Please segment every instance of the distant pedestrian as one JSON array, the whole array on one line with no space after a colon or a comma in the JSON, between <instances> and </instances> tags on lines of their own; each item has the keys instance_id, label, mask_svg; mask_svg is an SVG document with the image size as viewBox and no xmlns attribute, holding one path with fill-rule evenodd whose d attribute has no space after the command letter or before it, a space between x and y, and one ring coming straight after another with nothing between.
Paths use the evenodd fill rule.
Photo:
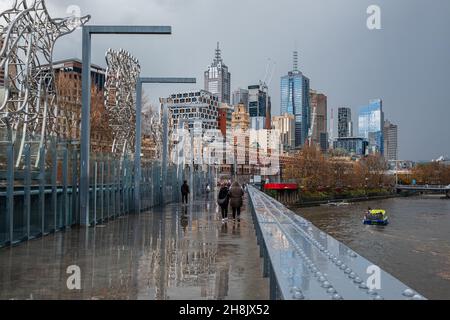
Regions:
<instances>
[{"instance_id":1,"label":"distant pedestrian","mask_svg":"<svg viewBox=\"0 0 450 320\"><path fill-rule=\"evenodd\" d=\"M205 189L206 193L206 197L208 201L209 200L209 196L211 192L211 188L209 184L207 184Z\"/></svg>"},{"instance_id":2,"label":"distant pedestrian","mask_svg":"<svg viewBox=\"0 0 450 320\"><path fill-rule=\"evenodd\" d=\"M223 184L219 192L218 197L218 204L221 208L222 222L225 222L228 218L229 197L229 189L226 184Z\"/></svg>"},{"instance_id":3,"label":"distant pedestrian","mask_svg":"<svg viewBox=\"0 0 450 320\"><path fill-rule=\"evenodd\" d=\"M182 203L184 204L188 204L188 197L190 193L190 189L188 184L185 180L181 188L182 198Z\"/></svg>"},{"instance_id":4,"label":"distant pedestrian","mask_svg":"<svg viewBox=\"0 0 450 320\"><path fill-rule=\"evenodd\" d=\"M240 219L241 209L243 205L243 200L244 192L242 188L238 182L237 181L233 183L229 192L230 202L231 208L232 206L233 216L233 220L236 220L236 216L239 220Z\"/></svg>"}]
</instances>

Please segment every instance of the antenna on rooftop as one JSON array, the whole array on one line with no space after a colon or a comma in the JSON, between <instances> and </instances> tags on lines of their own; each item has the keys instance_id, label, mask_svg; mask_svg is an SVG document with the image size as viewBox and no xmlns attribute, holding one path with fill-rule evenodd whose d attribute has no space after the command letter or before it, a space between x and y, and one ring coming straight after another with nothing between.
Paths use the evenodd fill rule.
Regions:
<instances>
[{"instance_id":1,"label":"antenna on rooftop","mask_svg":"<svg viewBox=\"0 0 450 320\"><path fill-rule=\"evenodd\" d=\"M293 70L294 72L298 72L298 51L294 51L293 54Z\"/></svg>"}]
</instances>

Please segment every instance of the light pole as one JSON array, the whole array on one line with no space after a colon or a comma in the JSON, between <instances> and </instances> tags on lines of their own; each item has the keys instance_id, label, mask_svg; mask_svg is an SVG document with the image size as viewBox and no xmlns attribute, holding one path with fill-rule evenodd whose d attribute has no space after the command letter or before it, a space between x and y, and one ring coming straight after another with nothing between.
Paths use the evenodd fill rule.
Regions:
<instances>
[{"instance_id":1,"label":"light pole","mask_svg":"<svg viewBox=\"0 0 450 320\"><path fill-rule=\"evenodd\" d=\"M142 167L141 168L142 145L141 141L142 127L142 96L143 84L189 84L196 83L196 78L158 78L140 77L138 81L136 89L136 132L135 155L135 172L134 181L135 189L134 193L135 197L134 201L135 203L135 213L140 213L141 209L140 202L140 187ZM167 105L163 102L163 144L162 167L162 186L166 186L168 155L168 112Z\"/></svg>"},{"instance_id":2,"label":"light pole","mask_svg":"<svg viewBox=\"0 0 450 320\"><path fill-rule=\"evenodd\" d=\"M93 34L101 34L105 35L116 34L127 35L131 34L140 35L169 35L173 32L170 26L108 26L84 25L82 31L82 100L81 133L81 164L80 187L80 225L85 226L90 226L89 215L89 188L90 172L89 168L90 154L90 147L91 93L91 42Z\"/></svg>"}]
</instances>

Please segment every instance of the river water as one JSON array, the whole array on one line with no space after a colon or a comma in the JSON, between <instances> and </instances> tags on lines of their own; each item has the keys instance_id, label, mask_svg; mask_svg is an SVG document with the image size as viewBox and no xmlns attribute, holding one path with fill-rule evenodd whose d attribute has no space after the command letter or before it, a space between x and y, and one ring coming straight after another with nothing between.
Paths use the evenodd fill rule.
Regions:
<instances>
[{"instance_id":1,"label":"river water","mask_svg":"<svg viewBox=\"0 0 450 320\"><path fill-rule=\"evenodd\" d=\"M310 221L316 226L334 237L397 278L429 299L450 299L450 200L446 200L435 197L427 196L423 197L397 198L365 202L338 207L329 207L325 206L296 209L299 214ZM363 216L368 207L375 209L386 209L391 222L387 227L375 226L365 226L362 222Z\"/></svg>"}]
</instances>

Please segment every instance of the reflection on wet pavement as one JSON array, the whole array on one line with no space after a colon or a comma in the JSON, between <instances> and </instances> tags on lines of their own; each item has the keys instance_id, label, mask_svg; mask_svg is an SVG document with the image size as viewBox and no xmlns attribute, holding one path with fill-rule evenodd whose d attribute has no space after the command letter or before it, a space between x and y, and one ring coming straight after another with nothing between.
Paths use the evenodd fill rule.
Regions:
<instances>
[{"instance_id":1,"label":"reflection on wet pavement","mask_svg":"<svg viewBox=\"0 0 450 320\"><path fill-rule=\"evenodd\" d=\"M11 248L0 249L0 299L237 299L268 299L268 281L262 277L261 263L253 225L250 214L244 210L240 223L231 221L226 224L222 224L214 201L203 201L199 200L188 206L175 204L143 214L126 216L99 227L86 229L74 229L52 235ZM79 266L81 271L81 290L68 290L67 280L71 274L66 273L68 267L73 265Z\"/></svg>"}]
</instances>

